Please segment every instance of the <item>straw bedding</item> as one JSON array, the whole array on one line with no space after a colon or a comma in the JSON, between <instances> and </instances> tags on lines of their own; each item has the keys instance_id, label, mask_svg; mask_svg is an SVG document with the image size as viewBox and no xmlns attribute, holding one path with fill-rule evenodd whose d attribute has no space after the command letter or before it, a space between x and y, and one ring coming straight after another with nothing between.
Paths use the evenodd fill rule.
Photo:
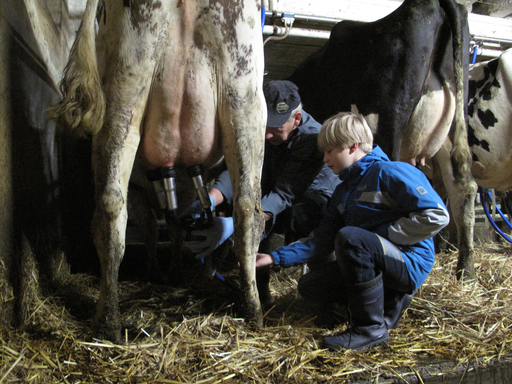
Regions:
<instances>
[{"instance_id":1,"label":"straw bedding","mask_svg":"<svg viewBox=\"0 0 512 384\"><path fill-rule=\"evenodd\" d=\"M321 348L322 336L340 331L346 326L344 308L320 308L305 302L297 294L296 287L301 271L299 267L272 273L271 288L275 302L273 307L266 310L263 328L255 328L237 317L237 292L216 279L209 279L199 272L195 260L184 264L185 283L178 286L159 285L132 280L120 281L121 307L123 319L123 343L115 344L94 338L90 327L98 290L97 277L81 274L69 275L51 295L40 295L45 299L34 302L29 326L22 330L3 329L0 333L0 383L225 383L331 382L422 383L431 378L469 375L472 370L510 361L512 340L512 311L509 304L512 298L512 247L502 244L487 244L476 249L475 265L478 281L460 283L454 276L457 254L449 251L438 254L435 268L425 284L418 291L397 329L390 331L390 343L364 352L331 352ZM219 268L226 277L236 282L236 270L232 269L233 260L227 260Z\"/></svg>"}]
</instances>

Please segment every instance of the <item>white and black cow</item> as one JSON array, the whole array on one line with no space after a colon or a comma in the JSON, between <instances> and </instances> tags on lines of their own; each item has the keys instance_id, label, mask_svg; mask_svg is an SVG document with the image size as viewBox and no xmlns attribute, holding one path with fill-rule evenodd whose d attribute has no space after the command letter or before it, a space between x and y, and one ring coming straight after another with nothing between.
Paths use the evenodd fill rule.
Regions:
<instances>
[{"instance_id":1,"label":"white and black cow","mask_svg":"<svg viewBox=\"0 0 512 384\"><path fill-rule=\"evenodd\" d=\"M502 53L498 58L471 66L469 74L468 137L473 156L472 173L478 185L487 188L495 189L499 191L507 191L512 190L512 85L512 48Z\"/></svg>"},{"instance_id":2,"label":"white and black cow","mask_svg":"<svg viewBox=\"0 0 512 384\"><path fill-rule=\"evenodd\" d=\"M371 23L343 21L333 27L329 40L322 49L299 66L289 79L299 86L304 106L317 120L322 121L340 111L350 111L353 104L366 117L375 134L375 140L392 159L405 161L414 165L421 164L436 154L444 183L450 199L450 209L459 234L459 275L473 276L473 237L475 184L470 175L471 156L467 140L465 92L469 62L469 35L466 9L453 0L405 0L400 7L386 17Z\"/></svg>"},{"instance_id":3,"label":"white and black cow","mask_svg":"<svg viewBox=\"0 0 512 384\"><path fill-rule=\"evenodd\" d=\"M263 54L260 0L105 0L100 12L98 36L95 41L95 22L98 0L88 0L85 16L71 54L62 83L63 100L53 111L63 125L69 126L79 134L93 134L93 167L95 179L95 210L92 228L95 243L101 264L101 288L95 321L100 335L116 340L120 338L120 317L118 301L118 271L125 249L125 235L127 219L127 187L136 155L149 170L174 168L177 172L195 165L213 166L224 155L233 182L234 194L235 249L240 261L246 320L261 321L261 310L255 280L255 256L263 227L263 217L260 206L260 178L263 156L266 111L263 93Z\"/></svg>"}]
</instances>

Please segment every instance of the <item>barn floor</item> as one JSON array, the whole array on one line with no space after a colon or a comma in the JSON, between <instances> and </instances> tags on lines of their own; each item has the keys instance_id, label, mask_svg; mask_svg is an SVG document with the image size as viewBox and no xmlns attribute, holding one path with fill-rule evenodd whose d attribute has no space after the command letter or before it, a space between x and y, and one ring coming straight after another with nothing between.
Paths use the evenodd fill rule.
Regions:
<instances>
[{"instance_id":1,"label":"barn floor","mask_svg":"<svg viewBox=\"0 0 512 384\"><path fill-rule=\"evenodd\" d=\"M301 272L300 268L273 271L271 284L275 305L265 313L264 328L257 329L245 324L237 313L237 288L206 277L200 263L192 257L184 257L181 262L181 279L160 283L144 281L144 246L130 245L122 267L120 288L124 343L116 344L94 338L90 327L98 291L98 277L85 274L71 275L34 307L30 326L23 331L5 330L0 333L0 383L225 383L332 382L361 383L509 383L512 379L512 310L509 305L512 299L512 246L498 242L479 246L476 250L477 281L466 284L457 281L453 275L457 254L449 251L439 253L434 272L417 294L397 329L390 331L390 344L364 352L330 352L321 348L322 336L344 329L344 311L339 308L326 312L303 301L296 293L296 284ZM236 286L235 260L229 255L217 270ZM160 271L175 266L169 258L169 245L161 244L159 251Z\"/></svg>"}]
</instances>

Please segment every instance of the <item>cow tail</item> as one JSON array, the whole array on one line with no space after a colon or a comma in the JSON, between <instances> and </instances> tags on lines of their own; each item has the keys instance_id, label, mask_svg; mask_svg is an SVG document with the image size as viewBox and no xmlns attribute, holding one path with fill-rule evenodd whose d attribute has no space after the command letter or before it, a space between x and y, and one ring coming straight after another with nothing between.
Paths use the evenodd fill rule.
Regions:
<instances>
[{"instance_id":1,"label":"cow tail","mask_svg":"<svg viewBox=\"0 0 512 384\"><path fill-rule=\"evenodd\" d=\"M470 174L470 170L472 158L467 135L467 104L466 99L469 70L469 35L467 13L464 7L459 5L455 0L441 0L440 2L449 22L452 33L454 72L456 93L456 103L455 116L450 131L450 139L453 144L451 156L452 161L459 165L452 164L452 169L459 174L454 174L455 180L461 180L465 175Z\"/></svg>"},{"instance_id":2,"label":"cow tail","mask_svg":"<svg viewBox=\"0 0 512 384\"><path fill-rule=\"evenodd\" d=\"M71 129L74 134L82 137L96 134L103 124L105 113L105 100L98 71L95 42L96 35L95 30L95 22L98 0L88 0L84 17L71 51L60 85L60 89L63 97L59 103L49 108L49 117L54 119L59 127Z\"/></svg>"}]
</instances>

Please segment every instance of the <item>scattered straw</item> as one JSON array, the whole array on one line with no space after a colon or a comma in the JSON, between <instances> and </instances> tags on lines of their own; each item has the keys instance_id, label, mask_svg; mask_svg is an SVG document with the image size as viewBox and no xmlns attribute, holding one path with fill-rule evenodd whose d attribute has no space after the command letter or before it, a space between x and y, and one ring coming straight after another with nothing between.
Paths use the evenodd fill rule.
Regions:
<instances>
[{"instance_id":1,"label":"scattered straw","mask_svg":"<svg viewBox=\"0 0 512 384\"><path fill-rule=\"evenodd\" d=\"M96 277L72 274L64 287L53 296L34 304L30 327L21 331L3 330L0 334L0 383L121 383L202 383L251 382L258 383L283 382L422 383L433 376L443 377L468 377L474 370L510 361L512 340L512 279L511 246L494 244L476 248L475 264L478 280L468 283L456 281L454 271L458 255L448 252L439 254L432 274L416 294L398 328L390 331L390 345L361 352L331 352L321 348L322 337L344 329L343 313L331 313L327 315L298 297L296 289L300 268L273 273L271 283L275 304L265 313L265 327L257 329L248 325L235 314L237 296L233 290L217 281L196 276L188 286L177 288L123 280L120 284L124 344L94 339L90 324L94 311L94 300L99 290ZM320 327L320 323L327 324L330 319L331 327ZM66 292L72 293L72 299L66 298Z\"/></svg>"}]
</instances>

